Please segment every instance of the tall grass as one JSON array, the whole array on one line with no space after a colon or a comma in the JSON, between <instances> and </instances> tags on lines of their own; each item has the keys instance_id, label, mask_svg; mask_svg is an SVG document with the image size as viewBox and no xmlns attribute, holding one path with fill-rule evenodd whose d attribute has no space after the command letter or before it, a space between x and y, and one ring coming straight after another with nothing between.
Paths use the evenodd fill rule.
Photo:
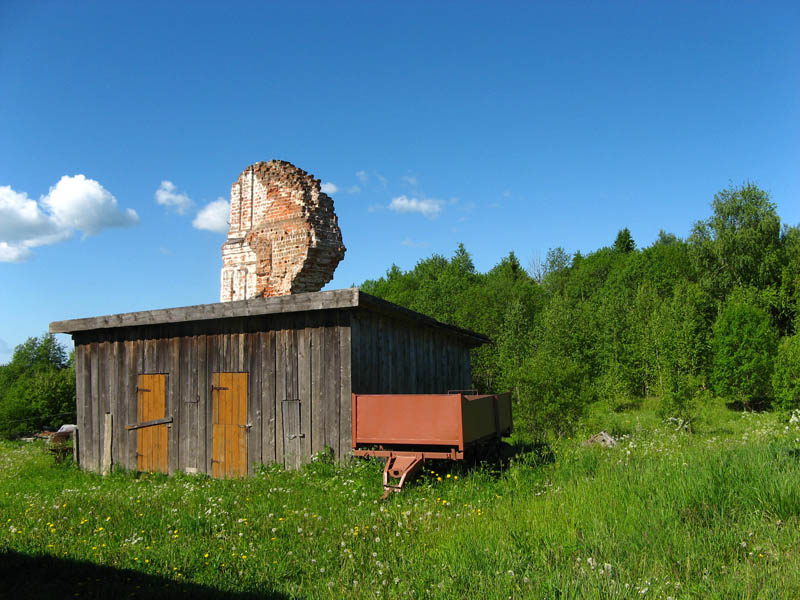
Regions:
<instances>
[{"instance_id":1,"label":"tall grass","mask_svg":"<svg viewBox=\"0 0 800 600\"><path fill-rule=\"evenodd\" d=\"M586 431L613 430L620 438L617 448L584 447L578 439L567 439L520 454L507 466L435 463L403 492L380 502L380 463L360 461L341 466L319 459L298 473L267 467L250 480L220 481L199 476L115 473L105 478L54 464L38 445L0 444L0 551L17 560L57 559L70 567L80 595L152 596L155 592L201 594L249 593L302 598L381 597L452 598L800 598L800 431L773 415L711 411L691 436L661 426L647 406L631 413L590 416ZM102 567L119 576L98 578L86 565Z\"/></svg>"}]
</instances>

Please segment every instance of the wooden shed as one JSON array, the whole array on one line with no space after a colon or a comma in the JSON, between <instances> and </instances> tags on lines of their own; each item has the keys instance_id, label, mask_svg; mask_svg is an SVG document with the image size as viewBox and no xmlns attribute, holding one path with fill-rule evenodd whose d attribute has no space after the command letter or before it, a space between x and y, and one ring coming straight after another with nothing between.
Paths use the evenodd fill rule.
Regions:
<instances>
[{"instance_id":1,"label":"wooden shed","mask_svg":"<svg viewBox=\"0 0 800 600\"><path fill-rule=\"evenodd\" d=\"M351 447L351 393L439 393L471 387L469 349L487 342L487 337L439 322L352 288L71 320L51 323L50 333L70 333L74 339L79 437L79 462L85 469L98 470L109 444L112 463L133 470L202 472L215 476L240 476L252 472L256 463L281 463L294 468L328 446L339 459L349 454ZM110 414L111 436L104 435Z\"/></svg>"}]
</instances>

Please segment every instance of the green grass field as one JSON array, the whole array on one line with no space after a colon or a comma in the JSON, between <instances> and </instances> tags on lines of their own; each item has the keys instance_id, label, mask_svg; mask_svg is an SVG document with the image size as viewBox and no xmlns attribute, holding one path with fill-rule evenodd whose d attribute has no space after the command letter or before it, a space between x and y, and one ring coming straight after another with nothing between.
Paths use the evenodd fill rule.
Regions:
<instances>
[{"instance_id":1,"label":"green grass field","mask_svg":"<svg viewBox=\"0 0 800 600\"><path fill-rule=\"evenodd\" d=\"M800 427L774 414L734 413L717 404L705 411L693 434L678 433L660 423L648 403L639 410L617 414L598 411L588 416L579 435L521 453L507 466L434 463L402 493L380 501L382 464L358 460L343 466L319 459L298 473L268 467L247 481L219 481L200 476L115 473L105 478L55 463L39 444L0 442L0 597L129 597L433 598L800 598ZM603 428L621 439L615 448L584 447L580 441Z\"/></svg>"}]
</instances>

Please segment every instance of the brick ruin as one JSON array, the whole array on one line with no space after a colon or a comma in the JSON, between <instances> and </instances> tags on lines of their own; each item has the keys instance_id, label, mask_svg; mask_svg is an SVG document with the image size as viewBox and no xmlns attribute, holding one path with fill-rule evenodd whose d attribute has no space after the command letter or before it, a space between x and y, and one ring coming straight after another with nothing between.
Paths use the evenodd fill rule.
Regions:
<instances>
[{"instance_id":1,"label":"brick ruin","mask_svg":"<svg viewBox=\"0 0 800 600\"><path fill-rule=\"evenodd\" d=\"M345 250L332 199L320 190L320 180L288 162L275 160L253 164L245 169L231 188L230 232L222 248L221 301L226 301L318 291L332 279L335 269L344 256Z\"/></svg>"}]
</instances>

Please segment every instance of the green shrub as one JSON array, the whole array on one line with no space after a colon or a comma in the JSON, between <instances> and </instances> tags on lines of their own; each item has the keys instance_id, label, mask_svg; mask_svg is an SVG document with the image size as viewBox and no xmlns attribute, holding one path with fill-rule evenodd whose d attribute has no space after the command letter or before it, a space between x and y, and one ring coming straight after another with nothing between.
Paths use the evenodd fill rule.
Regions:
<instances>
[{"instance_id":1,"label":"green shrub","mask_svg":"<svg viewBox=\"0 0 800 600\"><path fill-rule=\"evenodd\" d=\"M515 424L516 428L541 441L550 433L560 436L570 433L583 413L585 407L592 399L592 391L585 369L576 361L570 358L539 351L527 359L518 372Z\"/></svg>"},{"instance_id":2,"label":"green shrub","mask_svg":"<svg viewBox=\"0 0 800 600\"><path fill-rule=\"evenodd\" d=\"M0 366L0 436L8 438L39 430L46 426L55 427L66 422L75 422L75 383L74 368L64 348L60 346L52 335L46 334L39 338L31 338L16 348L11 362L7 365Z\"/></svg>"},{"instance_id":3,"label":"green shrub","mask_svg":"<svg viewBox=\"0 0 800 600\"><path fill-rule=\"evenodd\" d=\"M696 417L698 405L708 402L706 390L702 388L702 378L695 376L674 374L666 379L663 393L659 401L658 414L665 419L679 419L685 423L691 422Z\"/></svg>"},{"instance_id":4,"label":"green shrub","mask_svg":"<svg viewBox=\"0 0 800 600\"><path fill-rule=\"evenodd\" d=\"M800 407L800 333L793 336L784 338L781 342L777 353L772 381L773 395L778 405L785 410L792 410Z\"/></svg>"},{"instance_id":5,"label":"green shrub","mask_svg":"<svg viewBox=\"0 0 800 600\"><path fill-rule=\"evenodd\" d=\"M713 329L713 359L712 384L717 394L730 400L739 401L747 408L755 402L768 399L771 394L771 382L774 354L777 343L777 333L771 324L769 315L761 308L739 296L728 302L719 314Z\"/></svg>"}]
</instances>

